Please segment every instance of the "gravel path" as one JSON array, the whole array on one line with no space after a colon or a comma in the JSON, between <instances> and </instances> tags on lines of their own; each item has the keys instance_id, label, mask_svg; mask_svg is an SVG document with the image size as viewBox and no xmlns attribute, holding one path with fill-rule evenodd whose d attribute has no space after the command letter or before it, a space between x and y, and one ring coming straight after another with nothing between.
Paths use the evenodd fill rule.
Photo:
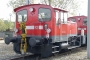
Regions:
<instances>
[{"instance_id":1,"label":"gravel path","mask_svg":"<svg viewBox=\"0 0 90 60\"><path fill-rule=\"evenodd\" d=\"M41 59L44 60L90 60L90 59L87 59L87 54L86 47L82 48L74 49L65 54L57 54L54 56L50 56L52 57ZM0 60L1 60L12 57L13 56L19 56L13 51L13 47L12 43L8 45L7 45L2 41L4 40L0 41Z\"/></svg>"}]
</instances>

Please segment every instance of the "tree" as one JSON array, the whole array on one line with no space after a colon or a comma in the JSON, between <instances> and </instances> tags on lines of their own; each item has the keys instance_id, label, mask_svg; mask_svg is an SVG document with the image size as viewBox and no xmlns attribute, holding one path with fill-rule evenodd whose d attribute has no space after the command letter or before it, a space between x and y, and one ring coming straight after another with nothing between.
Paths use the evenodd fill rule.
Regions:
<instances>
[{"instance_id":1,"label":"tree","mask_svg":"<svg viewBox=\"0 0 90 60\"><path fill-rule=\"evenodd\" d=\"M13 9L26 4L26 0L10 0L8 4L9 7L10 5Z\"/></svg>"},{"instance_id":2,"label":"tree","mask_svg":"<svg viewBox=\"0 0 90 60\"><path fill-rule=\"evenodd\" d=\"M70 14L72 15L76 15L80 7L79 8L80 4L78 0L42 0L43 5L44 4L51 5L53 7L59 8L69 11Z\"/></svg>"},{"instance_id":3,"label":"tree","mask_svg":"<svg viewBox=\"0 0 90 60\"><path fill-rule=\"evenodd\" d=\"M14 30L14 22L12 22L9 20L10 21L4 20L4 24L7 26L5 26L7 31L7 29L11 29Z\"/></svg>"},{"instance_id":4,"label":"tree","mask_svg":"<svg viewBox=\"0 0 90 60\"><path fill-rule=\"evenodd\" d=\"M12 22L9 21L11 20L6 20L0 19L0 31L6 31L8 29L14 29L14 23Z\"/></svg>"},{"instance_id":5,"label":"tree","mask_svg":"<svg viewBox=\"0 0 90 60\"><path fill-rule=\"evenodd\" d=\"M78 0L41 0L41 2L40 0L41 4L52 5L50 6L59 8L64 9L70 12L70 14L75 15L77 10L78 10L79 6ZM27 0L10 0L8 5L14 8L18 7L19 6L25 5L26 1ZM33 3L33 0L30 0L30 3Z\"/></svg>"},{"instance_id":6,"label":"tree","mask_svg":"<svg viewBox=\"0 0 90 60\"><path fill-rule=\"evenodd\" d=\"M5 28L6 24L5 26L3 19L0 19L0 31L5 31L6 27Z\"/></svg>"}]
</instances>

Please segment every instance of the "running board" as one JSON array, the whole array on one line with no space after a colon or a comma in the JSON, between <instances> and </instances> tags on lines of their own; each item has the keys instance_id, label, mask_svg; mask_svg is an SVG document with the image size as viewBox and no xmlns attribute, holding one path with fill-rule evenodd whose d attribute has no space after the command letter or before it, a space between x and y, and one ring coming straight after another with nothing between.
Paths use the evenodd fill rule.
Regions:
<instances>
[{"instance_id":1,"label":"running board","mask_svg":"<svg viewBox=\"0 0 90 60\"><path fill-rule=\"evenodd\" d=\"M68 47L68 49L71 49L79 47L81 46L70 46L72 47Z\"/></svg>"},{"instance_id":2,"label":"running board","mask_svg":"<svg viewBox=\"0 0 90 60\"><path fill-rule=\"evenodd\" d=\"M54 53L58 53L60 51L53 51L55 52L51 52Z\"/></svg>"},{"instance_id":3,"label":"running board","mask_svg":"<svg viewBox=\"0 0 90 60\"><path fill-rule=\"evenodd\" d=\"M51 48L56 48L60 46L54 46Z\"/></svg>"}]
</instances>

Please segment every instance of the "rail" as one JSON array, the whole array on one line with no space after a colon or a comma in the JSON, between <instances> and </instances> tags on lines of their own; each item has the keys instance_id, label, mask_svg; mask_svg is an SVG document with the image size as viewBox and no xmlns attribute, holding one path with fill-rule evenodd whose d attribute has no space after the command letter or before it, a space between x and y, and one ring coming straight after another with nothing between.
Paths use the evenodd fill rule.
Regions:
<instances>
[{"instance_id":1,"label":"rail","mask_svg":"<svg viewBox=\"0 0 90 60\"><path fill-rule=\"evenodd\" d=\"M41 59L40 55L23 55L16 57L9 60L41 60Z\"/></svg>"}]
</instances>

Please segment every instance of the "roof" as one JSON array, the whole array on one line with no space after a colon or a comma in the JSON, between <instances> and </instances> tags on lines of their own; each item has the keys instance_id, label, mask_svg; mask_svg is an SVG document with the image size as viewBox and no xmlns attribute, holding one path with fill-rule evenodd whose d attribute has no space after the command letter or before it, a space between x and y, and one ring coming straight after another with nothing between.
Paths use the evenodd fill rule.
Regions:
<instances>
[{"instance_id":1,"label":"roof","mask_svg":"<svg viewBox=\"0 0 90 60\"><path fill-rule=\"evenodd\" d=\"M14 11L15 13L18 9L30 6L36 6L34 5L38 6L43 5L44 6L48 6L50 5L40 4L28 4L30 5L26 5L15 8Z\"/></svg>"},{"instance_id":2,"label":"roof","mask_svg":"<svg viewBox=\"0 0 90 60\"><path fill-rule=\"evenodd\" d=\"M73 16L68 18L72 18L75 17L75 18L79 17L83 17L87 18L87 16L82 15L80 16Z\"/></svg>"},{"instance_id":3,"label":"roof","mask_svg":"<svg viewBox=\"0 0 90 60\"><path fill-rule=\"evenodd\" d=\"M69 12L67 11L62 9L56 8L53 9L65 12Z\"/></svg>"}]
</instances>

